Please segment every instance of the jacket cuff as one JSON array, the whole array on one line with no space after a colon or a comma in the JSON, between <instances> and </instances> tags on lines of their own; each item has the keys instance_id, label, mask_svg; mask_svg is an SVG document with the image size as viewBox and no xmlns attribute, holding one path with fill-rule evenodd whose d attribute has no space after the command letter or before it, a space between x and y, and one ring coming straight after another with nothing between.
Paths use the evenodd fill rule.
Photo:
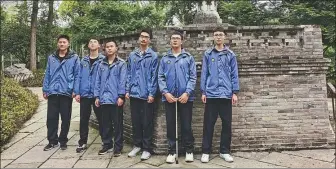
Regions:
<instances>
[{"instance_id":1,"label":"jacket cuff","mask_svg":"<svg viewBox=\"0 0 336 169\"><path fill-rule=\"evenodd\" d=\"M119 97L120 98L123 100L125 100L125 95L121 94L118 95Z\"/></svg>"},{"instance_id":2,"label":"jacket cuff","mask_svg":"<svg viewBox=\"0 0 336 169\"><path fill-rule=\"evenodd\" d=\"M162 91L162 95L166 94L167 92L168 94L168 90L167 89L163 89Z\"/></svg>"}]
</instances>

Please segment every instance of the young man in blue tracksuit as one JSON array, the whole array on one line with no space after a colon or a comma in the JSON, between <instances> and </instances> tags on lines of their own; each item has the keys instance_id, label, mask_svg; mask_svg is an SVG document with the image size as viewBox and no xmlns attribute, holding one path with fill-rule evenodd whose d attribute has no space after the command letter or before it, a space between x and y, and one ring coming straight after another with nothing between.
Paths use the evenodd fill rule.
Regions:
<instances>
[{"instance_id":1,"label":"young man in blue tracksuit","mask_svg":"<svg viewBox=\"0 0 336 169\"><path fill-rule=\"evenodd\" d=\"M162 101L164 102L166 113L167 132L168 144L168 152L169 154L166 160L167 163L174 163L176 154L176 136L175 132L176 128L176 102L178 102L178 114L181 124L181 130L182 142L186 151L186 155L185 162L193 162L194 139L191 125L192 119L192 114L193 102L195 98L195 94L194 91L197 77L194 57L185 51L181 46L183 38L182 34L179 32L174 32L171 36L170 44L172 48L168 52L168 54L162 57L159 68L158 77L159 87L162 94Z\"/></svg>"},{"instance_id":2,"label":"young man in blue tracksuit","mask_svg":"<svg viewBox=\"0 0 336 169\"><path fill-rule=\"evenodd\" d=\"M143 152L141 156L141 160L146 160L150 158L152 151L152 140L154 127L153 122L154 105L153 104L157 89L157 80L158 58L157 54L150 48L148 46L152 35L150 30L141 30L139 39L140 43L140 48L130 53L128 60L127 73L126 98L130 99L131 113L132 125L133 141L134 147L132 151L127 155L130 157L135 157L138 152L143 148Z\"/></svg>"},{"instance_id":3,"label":"young man in blue tracksuit","mask_svg":"<svg viewBox=\"0 0 336 169\"><path fill-rule=\"evenodd\" d=\"M78 85L79 75L80 61L78 55L73 51L69 50L69 36L65 35L60 35L57 40L57 44L58 48L56 52L49 56L43 82L43 97L48 100L47 117L48 138L49 144L44 147L44 151L50 150L58 146L59 142L62 150L67 149L67 145L68 139L67 137L70 125L72 105L72 99L75 94L79 94L78 88L76 86ZM62 123L61 126L61 131L58 137L58 133L59 113L61 116Z\"/></svg>"},{"instance_id":4,"label":"young man in blue tracksuit","mask_svg":"<svg viewBox=\"0 0 336 169\"><path fill-rule=\"evenodd\" d=\"M91 113L93 107L99 126L99 131L100 135L102 134L101 115L100 108L95 106L94 87L97 75L98 66L102 60L103 60L104 56L98 52L100 45L97 38L92 38L89 40L88 47L91 53L87 56L83 57L83 58L80 64L80 68L79 83L78 87L79 95L75 96L76 101L80 103L80 139L78 142L78 146L76 150L77 154L81 152L87 148L88 133L89 125L89 121Z\"/></svg>"},{"instance_id":5,"label":"young man in blue tracksuit","mask_svg":"<svg viewBox=\"0 0 336 169\"><path fill-rule=\"evenodd\" d=\"M102 136L103 146L99 153L97 154L101 155L107 153L110 149L114 148L114 156L120 156L123 147L122 126L122 118L120 113L120 109L124 106L126 79L126 73L127 71L126 62L118 57L117 54L118 47L116 41L110 40L112 41L107 42L105 46L106 56L99 65L97 72L97 75L94 92L94 95L96 99L95 103L97 107L101 107L102 117L101 115L102 133L101 138ZM112 133L114 129L114 145L112 139ZM110 124L113 122L113 125Z\"/></svg>"},{"instance_id":6,"label":"young man in blue tracksuit","mask_svg":"<svg viewBox=\"0 0 336 169\"><path fill-rule=\"evenodd\" d=\"M209 155L211 151L214 128L218 115L219 115L222 121L222 125L220 147L220 157L229 162L233 162L233 158L230 154L231 136L232 106L232 104L236 104L238 99L236 94L239 92L239 88L238 69L236 55L224 45L225 32L223 28L219 27L214 30L214 37L215 47L207 50L203 56L201 80L202 103L205 103L205 108L203 130L203 139L202 148L203 154L200 160L205 163L209 161Z\"/></svg>"}]
</instances>

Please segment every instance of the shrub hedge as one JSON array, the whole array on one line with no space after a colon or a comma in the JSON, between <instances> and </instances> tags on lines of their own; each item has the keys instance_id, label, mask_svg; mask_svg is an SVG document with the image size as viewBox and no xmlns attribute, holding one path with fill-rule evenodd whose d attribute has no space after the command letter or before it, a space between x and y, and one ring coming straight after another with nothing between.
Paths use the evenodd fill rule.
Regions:
<instances>
[{"instance_id":1,"label":"shrub hedge","mask_svg":"<svg viewBox=\"0 0 336 169\"><path fill-rule=\"evenodd\" d=\"M1 147L8 142L11 137L18 131L27 120L31 118L36 111L38 107L39 103L37 95L33 94L30 90L25 88L21 86L15 81L11 79L1 76L1 130L0 145Z\"/></svg>"}]
</instances>

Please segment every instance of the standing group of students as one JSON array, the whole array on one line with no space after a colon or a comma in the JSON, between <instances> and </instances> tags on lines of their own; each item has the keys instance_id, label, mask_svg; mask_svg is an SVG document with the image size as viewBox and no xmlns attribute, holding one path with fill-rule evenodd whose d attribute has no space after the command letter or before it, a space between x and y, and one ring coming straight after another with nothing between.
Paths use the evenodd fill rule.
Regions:
<instances>
[{"instance_id":1,"label":"standing group of students","mask_svg":"<svg viewBox=\"0 0 336 169\"><path fill-rule=\"evenodd\" d=\"M186 153L185 162L193 162L194 140L192 126L193 101L195 100L195 89L197 77L194 57L182 47L183 37L182 33L176 31L170 35L171 49L159 60L158 55L149 47L152 31L145 29L140 32L139 40L140 46L128 55L127 62L118 57L118 44L113 40L107 41L104 46L104 55L98 53L100 45L97 38L91 38L88 44L91 53L80 60L77 54L69 49L69 37L65 35L58 36L58 51L49 56L43 85L43 97L48 100L47 124L49 144L43 149L47 151L57 147L59 142L62 150L67 148L67 136L70 126L72 102L73 97L80 105L80 138L76 152L81 152L87 148L89 119L93 106L99 125L99 132L102 142L102 147L98 154L102 155L113 150L115 157L120 156L123 148L123 106L126 100L130 101L132 125L133 147L132 151L128 153L128 157L135 157L142 150L141 160L148 160L153 153L152 141L154 128L153 120L154 114L154 100L159 88L165 108L166 114L168 149L167 163L174 163L176 159L176 109L180 118L182 142ZM202 64L201 83L202 101L205 105L203 129L202 153L201 162L209 162L209 155L212 150L212 141L215 124L219 114L222 121L220 148L220 157L229 162L234 161L230 154L231 136L232 105L237 103L237 95L239 91L238 68L235 54L224 45L225 33L223 27L216 27L213 34L215 46L205 51ZM59 113L62 121L60 133L58 137L58 129Z\"/></svg>"}]
</instances>

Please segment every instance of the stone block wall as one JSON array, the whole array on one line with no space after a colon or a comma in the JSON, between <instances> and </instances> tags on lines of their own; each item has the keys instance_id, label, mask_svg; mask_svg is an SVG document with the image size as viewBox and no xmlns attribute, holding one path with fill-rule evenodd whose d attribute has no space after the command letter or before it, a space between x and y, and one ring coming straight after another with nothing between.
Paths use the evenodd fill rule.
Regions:
<instances>
[{"instance_id":1,"label":"stone block wall","mask_svg":"<svg viewBox=\"0 0 336 169\"><path fill-rule=\"evenodd\" d=\"M321 29L315 26L305 25L298 26L284 25L277 26L246 26L238 27L224 26L227 32L226 42L238 57L240 84L239 103L233 108L232 131L232 150L237 151L314 148L329 148L335 146L335 136L329 123L327 105L326 72L330 60L323 58L323 51ZM218 25L191 25L183 27L185 39L182 46L194 56L197 62L201 62L204 51L213 44L213 28ZM155 131L153 144L157 153L167 153L166 129L164 108L161 103L160 94L156 98L157 107L155 115ZM195 147L196 153L200 151L202 141L204 105L200 101L199 82L199 76L196 88L197 99L194 103L193 114L193 128L195 140ZM119 42L120 56L126 59L128 55L138 44L138 32L131 32L127 34L120 34L108 36L100 41L103 43L111 37ZM161 57L170 48L169 39L172 28L161 28L153 31L152 45ZM124 128L126 141L131 141L131 126L129 103L127 102L125 107ZM218 153L221 125L221 121L219 117L215 127L213 146L213 151Z\"/></svg>"}]
</instances>

